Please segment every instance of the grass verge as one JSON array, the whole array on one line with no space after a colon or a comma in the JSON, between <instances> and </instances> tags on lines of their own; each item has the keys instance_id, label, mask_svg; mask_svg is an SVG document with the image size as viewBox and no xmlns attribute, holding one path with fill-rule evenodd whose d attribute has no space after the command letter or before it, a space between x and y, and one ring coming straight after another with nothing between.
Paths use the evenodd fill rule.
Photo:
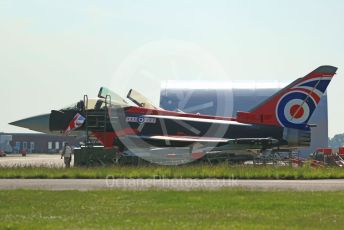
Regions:
<instances>
[{"instance_id":1,"label":"grass verge","mask_svg":"<svg viewBox=\"0 0 344 230\"><path fill-rule=\"evenodd\" d=\"M226 178L247 179L337 179L344 178L344 170L338 167L324 168L316 168L304 167L298 168L266 166L243 166L245 165L232 166L225 164L212 166L208 165L170 166L122 166L102 167L80 168L72 168L68 169L62 168L36 167L32 167L0 168L0 178L45 178L54 179L69 178L94 179L105 178L108 176L115 178L199 178L217 178L222 179Z\"/></svg>"},{"instance_id":2,"label":"grass verge","mask_svg":"<svg viewBox=\"0 0 344 230\"><path fill-rule=\"evenodd\" d=\"M233 228L276 229L341 229L344 224L344 201L340 198L344 197L344 192L294 192L272 191L227 190L211 191L160 191L156 190L142 191L130 191L120 190L79 192L81 191L47 191L25 190L14 190L10 191L0 191L0 229L119 229L229 229Z\"/></svg>"}]
</instances>

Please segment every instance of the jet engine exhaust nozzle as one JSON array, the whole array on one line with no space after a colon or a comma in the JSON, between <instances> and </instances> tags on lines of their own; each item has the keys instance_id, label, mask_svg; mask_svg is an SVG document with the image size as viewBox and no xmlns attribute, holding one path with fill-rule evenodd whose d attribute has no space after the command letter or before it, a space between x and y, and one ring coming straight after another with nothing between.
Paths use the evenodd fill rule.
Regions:
<instances>
[{"instance_id":1,"label":"jet engine exhaust nozzle","mask_svg":"<svg viewBox=\"0 0 344 230\"><path fill-rule=\"evenodd\" d=\"M283 135L283 139L287 141L288 143L287 145L290 147L308 147L310 146L311 138L311 131L309 130L305 130L289 128L284 128Z\"/></svg>"}]
</instances>

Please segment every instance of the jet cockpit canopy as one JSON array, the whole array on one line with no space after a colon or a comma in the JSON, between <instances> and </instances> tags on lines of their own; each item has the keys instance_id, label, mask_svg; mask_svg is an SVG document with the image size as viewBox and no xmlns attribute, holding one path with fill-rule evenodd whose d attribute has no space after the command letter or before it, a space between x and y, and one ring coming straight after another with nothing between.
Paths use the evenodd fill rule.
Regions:
<instances>
[{"instance_id":1,"label":"jet cockpit canopy","mask_svg":"<svg viewBox=\"0 0 344 230\"><path fill-rule=\"evenodd\" d=\"M147 98L137 91L133 89L130 89L127 95L127 98L131 100L134 103L140 107L146 108L149 109L159 109L159 107L154 106Z\"/></svg>"},{"instance_id":2,"label":"jet cockpit canopy","mask_svg":"<svg viewBox=\"0 0 344 230\"><path fill-rule=\"evenodd\" d=\"M120 96L114 92L109 89L105 87L101 87L98 94L98 97L103 99L107 100L108 97L110 97L111 105L115 105L119 106L124 107L128 106L128 103Z\"/></svg>"}]
</instances>

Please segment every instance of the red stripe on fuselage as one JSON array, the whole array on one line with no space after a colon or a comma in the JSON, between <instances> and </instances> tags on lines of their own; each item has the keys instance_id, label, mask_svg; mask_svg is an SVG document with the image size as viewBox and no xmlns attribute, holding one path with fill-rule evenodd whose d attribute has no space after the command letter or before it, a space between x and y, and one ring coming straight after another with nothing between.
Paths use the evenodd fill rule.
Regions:
<instances>
[{"instance_id":1,"label":"red stripe on fuselage","mask_svg":"<svg viewBox=\"0 0 344 230\"><path fill-rule=\"evenodd\" d=\"M108 148L112 147L114 143L113 143L116 138L128 135L134 135L139 133L138 130L130 128L126 128L121 130L112 132L92 132L92 133L101 143L104 147Z\"/></svg>"}]
</instances>

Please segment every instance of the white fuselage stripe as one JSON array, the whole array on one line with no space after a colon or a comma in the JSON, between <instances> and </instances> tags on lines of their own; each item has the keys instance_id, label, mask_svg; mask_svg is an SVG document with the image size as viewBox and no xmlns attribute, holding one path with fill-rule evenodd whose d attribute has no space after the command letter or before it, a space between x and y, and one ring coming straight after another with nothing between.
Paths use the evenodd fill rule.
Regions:
<instances>
[{"instance_id":1,"label":"white fuselage stripe","mask_svg":"<svg viewBox=\"0 0 344 230\"><path fill-rule=\"evenodd\" d=\"M214 119L196 118L191 117L173 116L155 115L145 115L145 117L150 117L160 119L168 119L175 120L190 121L199 122L210 123L223 124L236 125L247 126L251 126L251 124L241 123L236 121L222 120Z\"/></svg>"}]
</instances>

